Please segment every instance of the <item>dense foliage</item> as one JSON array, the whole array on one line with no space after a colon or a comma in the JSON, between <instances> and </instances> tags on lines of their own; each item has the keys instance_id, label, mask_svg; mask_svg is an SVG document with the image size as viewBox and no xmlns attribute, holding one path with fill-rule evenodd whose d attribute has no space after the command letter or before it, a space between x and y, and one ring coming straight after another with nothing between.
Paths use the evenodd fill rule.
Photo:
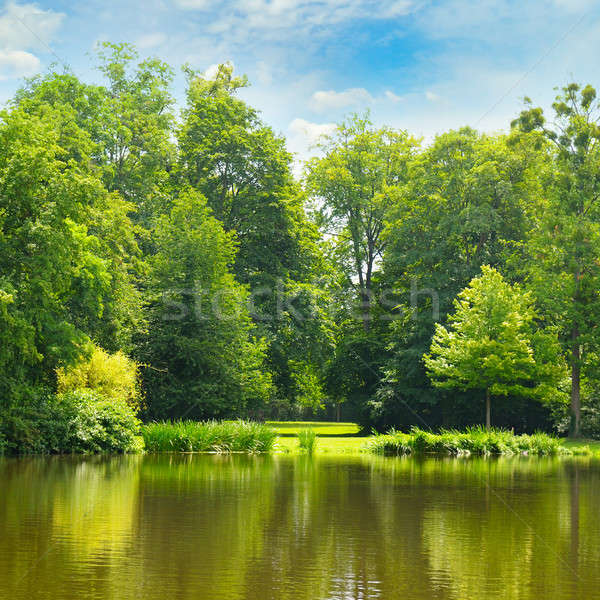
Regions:
<instances>
[{"instance_id":1,"label":"dense foliage","mask_svg":"<svg viewBox=\"0 0 600 600\"><path fill-rule=\"evenodd\" d=\"M536 330L534 323L535 316L531 295L507 283L499 272L484 265L481 277L474 278L455 300L455 312L448 316L449 328L437 323L431 346L430 353L423 357L429 375L434 385L441 388L475 389L485 393L486 401L486 427L491 427L491 396L530 397L549 400L564 377L556 336L549 330L543 331Z\"/></svg>"},{"instance_id":2,"label":"dense foliage","mask_svg":"<svg viewBox=\"0 0 600 600\"><path fill-rule=\"evenodd\" d=\"M78 390L59 394L44 393L40 391L16 405L4 409L0 423L0 432L1 450L11 453L29 454L33 453L40 454L124 452L135 452L143 449L143 441L140 435L140 422L131 406L124 401L107 398L96 392L89 390Z\"/></svg>"},{"instance_id":3,"label":"dense foliage","mask_svg":"<svg viewBox=\"0 0 600 600\"><path fill-rule=\"evenodd\" d=\"M40 451L130 449L132 440L78 441L44 430L43 419L64 423L81 410L82 430L98 421L141 419L202 419L325 416L358 420L365 428L458 427L484 422L486 389L493 396L494 424L520 431L571 429L572 435L597 434L600 408L598 308L600 163L598 111L595 89L571 84L556 98L554 123L549 125L540 109L527 106L506 135L484 135L468 128L440 134L427 146L404 131L376 127L367 116L352 115L322 144L298 181L285 143L242 98L247 81L223 64L210 79L186 66L187 94L179 115L170 91L173 69L158 59L139 60L134 47L104 43L98 54L101 83L85 83L69 72L52 72L27 80L0 116L0 444L11 450Z\"/></svg>"}]
</instances>

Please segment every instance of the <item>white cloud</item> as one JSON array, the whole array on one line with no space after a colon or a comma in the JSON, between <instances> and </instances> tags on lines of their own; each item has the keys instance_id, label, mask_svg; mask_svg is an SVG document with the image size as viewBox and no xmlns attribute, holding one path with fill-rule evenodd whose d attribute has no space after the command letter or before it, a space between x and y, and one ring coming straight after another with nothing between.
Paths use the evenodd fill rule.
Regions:
<instances>
[{"instance_id":1,"label":"white cloud","mask_svg":"<svg viewBox=\"0 0 600 600\"><path fill-rule=\"evenodd\" d=\"M332 135L337 127L335 123L327 123L319 124L307 121L300 118L296 118L289 124L288 129L293 136L298 136L303 137L305 141L309 146L317 143L325 136Z\"/></svg>"},{"instance_id":2,"label":"white cloud","mask_svg":"<svg viewBox=\"0 0 600 600\"><path fill-rule=\"evenodd\" d=\"M313 94L309 102L309 106L316 112L322 112L333 109L340 109L369 104L374 100L370 93L365 88L351 88L341 92L337 92L333 90L322 91L318 91Z\"/></svg>"},{"instance_id":3,"label":"white cloud","mask_svg":"<svg viewBox=\"0 0 600 600\"><path fill-rule=\"evenodd\" d=\"M47 51L47 47L51 42L62 23L65 15L51 10L43 10L35 4L18 4L14 2L8 2L0 16L0 48L7 50L21 50L30 49Z\"/></svg>"},{"instance_id":4,"label":"white cloud","mask_svg":"<svg viewBox=\"0 0 600 600\"><path fill-rule=\"evenodd\" d=\"M389 3L386 7L385 5L381 7L380 16L384 18L392 18L406 15L411 13L415 8L415 3L409 0L399 0Z\"/></svg>"},{"instance_id":5,"label":"white cloud","mask_svg":"<svg viewBox=\"0 0 600 600\"><path fill-rule=\"evenodd\" d=\"M203 73L203 77L208 80L212 80L216 78L220 64L227 64L234 68L234 61L224 61L224 63L219 63L211 64Z\"/></svg>"},{"instance_id":6,"label":"white cloud","mask_svg":"<svg viewBox=\"0 0 600 600\"><path fill-rule=\"evenodd\" d=\"M425 96L428 101L433 102L437 102L441 99L439 95L433 92L428 90L429 91L425 91Z\"/></svg>"},{"instance_id":7,"label":"white cloud","mask_svg":"<svg viewBox=\"0 0 600 600\"><path fill-rule=\"evenodd\" d=\"M591 8L597 4L597 0L554 0L555 5L570 12L577 12Z\"/></svg>"},{"instance_id":8,"label":"white cloud","mask_svg":"<svg viewBox=\"0 0 600 600\"><path fill-rule=\"evenodd\" d=\"M40 59L28 50L46 52L64 18L64 14L40 9L36 4L18 4L14 2L8 2L0 16L0 80L10 79L33 75L40 70Z\"/></svg>"},{"instance_id":9,"label":"white cloud","mask_svg":"<svg viewBox=\"0 0 600 600\"><path fill-rule=\"evenodd\" d=\"M424 0L397 0L383 4L377 0L309 0L228 0L215 4L211 3L206 0L172 0L177 8L192 11L209 11L218 6L216 13L212 15L206 30L213 34L223 34L235 32L235 38L238 43L245 43L257 31L261 31L261 41L276 39L290 41L290 29L295 38L311 33L328 34L327 27L358 20L378 21L398 19L412 13Z\"/></svg>"},{"instance_id":10,"label":"white cloud","mask_svg":"<svg viewBox=\"0 0 600 600\"><path fill-rule=\"evenodd\" d=\"M211 8L212 4L209 0L175 0L175 5L180 8L186 10L206 10Z\"/></svg>"},{"instance_id":11,"label":"white cloud","mask_svg":"<svg viewBox=\"0 0 600 600\"><path fill-rule=\"evenodd\" d=\"M302 175L303 167L303 163L316 153L315 145L322 141L324 137L331 135L335 132L337 125L334 123L314 123L301 118L295 118L288 124L287 147L294 154L295 160L292 166L292 170L298 178Z\"/></svg>"},{"instance_id":12,"label":"white cloud","mask_svg":"<svg viewBox=\"0 0 600 600\"><path fill-rule=\"evenodd\" d=\"M357 107L365 107L371 104L389 102L396 103L404 99L390 90L384 91L382 95L376 97L364 88L350 88L340 92L332 90L322 90L313 93L309 101L309 107L314 111L319 113Z\"/></svg>"},{"instance_id":13,"label":"white cloud","mask_svg":"<svg viewBox=\"0 0 600 600\"><path fill-rule=\"evenodd\" d=\"M389 90L385 90L385 97L389 100L395 103L396 103L402 100L402 97Z\"/></svg>"},{"instance_id":14,"label":"white cloud","mask_svg":"<svg viewBox=\"0 0 600 600\"><path fill-rule=\"evenodd\" d=\"M160 32L156 32L143 35L137 39L135 44L138 48L143 49L147 49L154 48L163 44L167 41L167 37L164 33Z\"/></svg>"},{"instance_id":15,"label":"white cloud","mask_svg":"<svg viewBox=\"0 0 600 600\"><path fill-rule=\"evenodd\" d=\"M39 71L40 67L40 61L36 56L28 52L20 50L0 50L0 80L30 76Z\"/></svg>"}]
</instances>

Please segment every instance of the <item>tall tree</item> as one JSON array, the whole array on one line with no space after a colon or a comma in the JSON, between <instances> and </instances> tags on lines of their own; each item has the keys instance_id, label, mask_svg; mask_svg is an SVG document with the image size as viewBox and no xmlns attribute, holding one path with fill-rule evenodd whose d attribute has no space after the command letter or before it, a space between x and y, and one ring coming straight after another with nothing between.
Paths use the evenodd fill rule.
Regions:
<instances>
[{"instance_id":1,"label":"tall tree","mask_svg":"<svg viewBox=\"0 0 600 600\"><path fill-rule=\"evenodd\" d=\"M107 113L108 91L105 87L83 83L70 73L50 73L45 76L33 78L18 92L12 105L14 109L52 124L57 136L57 143L61 149L61 159L94 177L103 185L104 190L111 189L102 202L92 202L88 207L88 232L94 235L99 246L94 252L104 260L109 261L110 283L102 299L102 311L92 318L81 305L86 303L84 292L72 295L70 306L73 322L92 337L104 348L114 351L120 349L132 351L131 336L143 323L139 285L143 262L132 218L136 219L139 197L132 197L125 202L122 191L108 184L107 173L112 170L104 158L104 137L108 135ZM153 178L148 171L145 177L148 182Z\"/></svg>"},{"instance_id":2,"label":"tall tree","mask_svg":"<svg viewBox=\"0 0 600 600\"><path fill-rule=\"evenodd\" d=\"M234 236L224 231L220 222L212 216L204 198L195 191L185 190L174 201L172 211L158 220L154 235L157 251L150 261L152 270L149 288L149 329L140 344L141 358L146 362L145 378L149 399L149 414L154 417L168 418L211 418L247 414L261 407L271 394L270 375L264 372L264 342L255 336L255 330L247 309L247 290L235 280L230 270L236 251Z\"/></svg>"},{"instance_id":3,"label":"tall tree","mask_svg":"<svg viewBox=\"0 0 600 600\"><path fill-rule=\"evenodd\" d=\"M484 265L481 277L474 278L455 300L455 312L449 316L449 328L438 324L432 341L430 352L424 356L425 365L434 385L438 387L480 390L485 393L486 404L485 421L487 429L491 428L491 397L496 396L528 396L542 398L552 391L552 384L556 384L560 378L559 353L558 342L548 333L536 331L534 320L533 299L530 294L505 282L500 272Z\"/></svg>"},{"instance_id":4,"label":"tall tree","mask_svg":"<svg viewBox=\"0 0 600 600\"><path fill-rule=\"evenodd\" d=\"M173 102L169 87L173 79L173 71L169 65L155 58L139 61L137 51L130 44L115 44L104 42L98 50L99 68L106 79L100 116L101 126L97 134L100 152L98 159L103 168L103 177L108 191L117 191L136 207L135 220L147 228L151 228L153 219L169 210L169 196L167 186L176 151L172 139L174 127Z\"/></svg>"},{"instance_id":5,"label":"tall tree","mask_svg":"<svg viewBox=\"0 0 600 600\"><path fill-rule=\"evenodd\" d=\"M541 108L529 106L512 124L516 132L523 132L533 137L545 148L548 168L543 173L544 193L536 225L528 241L529 260L529 279L545 312L561 329L563 345L569 360L571 372L571 415L570 436L579 437L581 433L581 373L588 354L598 353L600 339L598 324L600 317L600 207L600 108L595 89L589 85L583 88L573 82L563 88L553 104L554 120L548 123Z\"/></svg>"},{"instance_id":6,"label":"tall tree","mask_svg":"<svg viewBox=\"0 0 600 600\"><path fill-rule=\"evenodd\" d=\"M79 133L63 110L44 105L35 115L18 108L0 114L0 281L3 327L14 332L9 342L0 346L0 364L14 365L0 376L10 378L17 373L26 376L29 384L43 383L53 385L55 366L73 359L81 352L82 344L90 337L101 336L106 324L102 316L107 312L118 315L121 299L128 295L130 288L121 268L124 257L115 255L131 241L132 229L126 215L128 206L121 198L106 191L84 156L80 162L70 159L70 149ZM121 235L120 246L114 246L107 231L114 232L118 229ZM99 214L109 216L109 224L97 226ZM85 153L86 145L81 143L80 150Z\"/></svg>"},{"instance_id":7,"label":"tall tree","mask_svg":"<svg viewBox=\"0 0 600 600\"><path fill-rule=\"evenodd\" d=\"M206 79L200 74L188 69L187 105L182 114L182 122L178 130L179 153L179 170L183 181L203 194L214 213L228 231L235 231L240 246L234 271L241 282L250 284L253 289L259 286L274 287L278 279L300 279L310 270L312 258L310 245L316 241L316 233L306 219L300 190L294 181L290 170L291 158L285 147L285 142L260 120L258 112L237 97L238 91L247 85L246 77L234 77L232 65L220 65L214 79Z\"/></svg>"},{"instance_id":8,"label":"tall tree","mask_svg":"<svg viewBox=\"0 0 600 600\"><path fill-rule=\"evenodd\" d=\"M416 151L418 142L405 132L384 128L376 129L368 118L355 115L352 119L338 126L336 133L325 140L321 147L326 156L311 160L307 166L307 188L321 205L320 214L322 224L327 234L335 236L349 254L351 267L347 273L349 282L355 282L363 310L362 320L364 329L368 332L370 327L374 272L378 261L382 258L386 243L383 234L386 215L396 199L397 187L406 181L407 164Z\"/></svg>"},{"instance_id":9,"label":"tall tree","mask_svg":"<svg viewBox=\"0 0 600 600\"><path fill-rule=\"evenodd\" d=\"M261 121L259 113L237 96L247 84L246 78L234 76L232 65L224 64L219 67L213 79L186 68L188 80L187 102L178 131L179 159L176 185L189 185L205 196L208 205L227 232L235 232L238 248L232 270L238 281L249 286L252 295L253 317L268 342L268 362L281 400L287 402L301 397L306 405L306 395L298 381L319 380L320 354L326 354L328 335L312 337L308 348L306 331L313 323L312 309L321 304L323 291L314 286L321 260L317 228L308 219L304 209L305 197L291 173L291 156L285 147L285 141ZM297 290L303 290L304 301L296 302ZM324 332L328 325L314 328Z\"/></svg>"},{"instance_id":10,"label":"tall tree","mask_svg":"<svg viewBox=\"0 0 600 600\"><path fill-rule=\"evenodd\" d=\"M398 200L390 211L384 234L387 245L383 262L382 285L396 293L396 309L385 336L389 341L390 357L383 369L385 376L373 402L373 419L383 427L394 423L406 426L419 423L416 413L434 426L471 422L476 417L466 401L460 414L457 410L457 398L432 390L421 357L429 349L436 322L444 323L453 306L454 298L486 264L505 270L506 261L515 251L531 226L539 185L535 175L542 163L542 157L529 140L510 145L506 137L483 135L469 128L438 135L432 145L408 164L408 183L400 188ZM522 427L539 426L539 421L532 425L525 417ZM523 405L519 411L531 412Z\"/></svg>"},{"instance_id":11,"label":"tall tree","mask_svg":"<svg viewBox=\"0 0 600 600\"><path fill-rule=\"evenodd\" d=\"M174 121L172 110L173 100L168 90L173 78L171 67L157 59L140 60L134 47L128 44L116 44L105 42L98 47L98 68L105 78L104 85L83 83L71 72L55 73L30 78L16 96L14 101L25 110L36 111L40 105L47 104L69 113L70 120L88 137L66 148L77 161L81 156L81 144L88 144L87 154L99 170L107 190L115 191L132 204L131 214L135 221L148 228L154 215L168 210L168 173L175 158L175 147L172 140Z\"/></svg>"}]
</instances>

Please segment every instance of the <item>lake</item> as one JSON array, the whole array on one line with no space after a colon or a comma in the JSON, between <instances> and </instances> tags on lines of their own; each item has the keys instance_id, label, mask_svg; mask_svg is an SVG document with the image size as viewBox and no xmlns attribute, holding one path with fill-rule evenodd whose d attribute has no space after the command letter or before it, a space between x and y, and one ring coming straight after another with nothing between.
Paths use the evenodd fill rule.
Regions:
<instances>
[{"instance_id":1,"label":"lake","mask_svg":"<svg viewBox=\"0 0 600 600\"><path fill-rule=\"evenodd\" d=\"M0 458L0 597L12 599L196 599L284 599L307 600L334 599L587 599L600 598L600 463L582 458L419 459L360 456L285 456L150 455L109 457Z\"/></svg>"}]
</instances>

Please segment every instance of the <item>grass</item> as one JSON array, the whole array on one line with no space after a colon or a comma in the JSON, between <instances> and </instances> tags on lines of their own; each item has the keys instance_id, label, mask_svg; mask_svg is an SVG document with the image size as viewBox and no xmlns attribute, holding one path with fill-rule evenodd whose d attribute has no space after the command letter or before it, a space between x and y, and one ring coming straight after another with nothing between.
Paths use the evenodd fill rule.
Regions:
<instances>
[{"instance_id":1,"label":"grass","mask_svg":"<svg viewBox=\"0 0 600 600\"><path fill-rule=\"evenodd\" d=\"M575 456L600 456L600 441L595 440L562 438L560 443Z\"/></svg>"},{"instance_id":2,"label":"grass","mask_svg":"<svg viewBox=\"0 0 600 600\"><path fill-rule=\"evenodd\" d=\"M361 428L354 423L320 422L291 422L271 421L266 423L275 429L279 435L276 446L276 451L287 453L293 453L301 451L299 436L308 429L314 431L318 447L313 450L318 454L358 454L362 449L367 438L358 436Z\"/></svg>"},{"instance_id":3,"label":"grass","mask_svg":"<svg viewBox=\"0 0 600 600\"><path fill-rule=\"evenodd\" d=\"M536 433L529 435L516 435L510 431L498 429L492 429L488 431L482 427L472 427L463 432L452 430L443 430L438 435L418 428L413 428L410 433L404 433L393 431L386 435L380 435L372 437L365 448L369 451L376 454L421 454L425 453L455 455L475 455L528 454L542 456L550 456L560 454L574 454L571 450L565 447L558 438L544 433Z\"/></svg>"},{"instance_id":4,"label":"grass","mask_svg":"<svg viewBox=\"0 0 600 600\"><path fill-rule=\"evenodd\" d=\"M322 454L357 454L363 451L378 454L394 454L429 453L447 455L477 455L510 454L594 456L600 457L600 441L561 439L541 433L517 436L508 431L495 429L490 432L481 427L470 428L465 431L447 430L437 434L414 428L410 434L392 431L388 434L368 437L359 437L360 428L353 423L317 422L268 422L264 424L243 421L209 422L180 421L148 424L141 428L147 452L266 452L273 451L287 453L304 452Z\"/></svg>"},{"instance_id":5,"label":"grass","mask_svg":"<svg viewBox=\"0 0 600 600\"><path fill-rule=\"evenodd\" d=\"M317 440L316 433L313 429L303 429L298 432L299 447L307 453L312 455L315 449Z\"/></svg>"},{"instance_id":6,"label":"grass","mask_svg":"<svg viewBox=\"0 0 600 600\"><path fill-rule=\"evenodd\" d=\"M352 423L324 422L315 422L269 421L266 424L274 429L278 433L280 437L296 437L300 431L308 428L313 429L318 437L355 437L360 431L358 424Z\"/></svg>"},{"instance_id":7,"label":"grass","mask_svg":"<svg viewBox=\"0 0 600 600\"><path fill-rule=\"evenodd\" d=\"M268 452L273 449L277 434L272 428L260 423L239 420L226 422L210 421L205 422L185 421L150 423L142 427L142 434L147 452L218 452L222 453L235 452Z\"/></svg>"}]
</instances>

